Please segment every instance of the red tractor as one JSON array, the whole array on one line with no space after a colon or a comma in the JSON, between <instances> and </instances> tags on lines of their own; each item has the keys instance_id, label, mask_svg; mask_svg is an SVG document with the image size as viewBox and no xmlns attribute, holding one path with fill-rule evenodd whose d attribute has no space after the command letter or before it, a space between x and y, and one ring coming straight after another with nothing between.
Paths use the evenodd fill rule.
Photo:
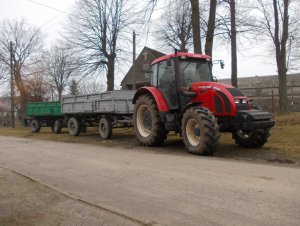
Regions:
<instances>
[{"instance_id":1,"label":"red tractor","mask_svg":"<svg viewBox=\"0 0 300 226\"><path fill-rule=\"evenodd\" d=\"M210 155L214 153L219 142L220 132L230 132L236 143L243 147L256 148L263 146L266 143L269 136L269 130L275 124L270 113L252 109L249 100L242 91L232 86L219 83L216 82L212 74L212 62L210 57L206 55L187 53L183 52L174 53L161 57L152 62L150 73L151 73L151 86L140 88L136 93L133 100L135 105L134 112L134 126L137 137L141 144L148 146L160 146L165 140L169 131L174 131L181 134L186 147L190 153L204 155Z\"/></svg>"}]
</instances>

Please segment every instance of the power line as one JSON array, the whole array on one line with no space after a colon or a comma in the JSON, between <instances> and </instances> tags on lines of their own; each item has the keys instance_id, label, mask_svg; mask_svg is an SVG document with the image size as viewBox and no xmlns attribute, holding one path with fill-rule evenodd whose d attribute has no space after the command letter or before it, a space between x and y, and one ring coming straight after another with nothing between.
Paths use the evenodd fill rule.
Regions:
<instances>
[{"instance_id":1,"label":"power line","mask_svg":"<svg viewBox=\"0 0 300 226\"><path fill-rule=\"evenodd\" d=\"M28 0L28 1L44 7L57 11L61 13L63 13L68 15L75 16L72 14L64 11L50 6L37 2L33 0Z\"/></svg>"}]
</instances>

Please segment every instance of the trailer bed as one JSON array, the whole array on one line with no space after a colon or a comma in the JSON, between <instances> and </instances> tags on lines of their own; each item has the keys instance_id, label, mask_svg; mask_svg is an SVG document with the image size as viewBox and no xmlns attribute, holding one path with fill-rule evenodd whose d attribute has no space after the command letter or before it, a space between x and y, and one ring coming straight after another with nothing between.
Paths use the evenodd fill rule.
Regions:
<instances>
[{"instance_id":1,"label":"trailer bed","mask_svg":"<svg viewBox=\"0 0 300 226\"><path fill-rule=\"evenodd\" d=\"M115 90L111 91L93 94L81 95L71 95L63 96L61 104L62 108L62 113L66 115L83 114L113 114L128 115L133 114L134 106L132 103L133 98L136 91L132 90Z\"/></svg>"}]
</instances>

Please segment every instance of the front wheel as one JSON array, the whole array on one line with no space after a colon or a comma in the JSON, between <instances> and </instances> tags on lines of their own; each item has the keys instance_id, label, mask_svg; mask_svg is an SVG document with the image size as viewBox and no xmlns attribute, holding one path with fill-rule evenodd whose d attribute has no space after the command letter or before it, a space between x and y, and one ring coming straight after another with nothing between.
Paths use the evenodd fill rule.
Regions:
<instances>
[{"instance_id":1,"label":"front wheel","mask_svg":"<svg viewBox=\"0 0 300 226\"><path fill-rule=\"evenodd\" d=\"M52 128L53 133L58 134L60 134L62 130L62 124L63 124L62 120L58 119L56 121L55 119L53 126L53 130Z\"/></svg>"},{"instance_id":2,"label":"front wheel","mask_svg":"<svg viewBox=\"0 0 300 226\"><path fill-rule=\"evenodd\" d=\"M190 108L184 113L182 121L182 132L183 140L187 149L189 153L200 155L212 155L216 151L220 136L219 129L217 121L212 112L205 108Z\"/></svg>"},{"instance_id":3,"label":"front wheel","mask_svg":"<svg viewBox=\"0 0 300 226\"><path fill-rule=\"evenodd\" d=\"M167 132L164 127L164 124L160 122L159 116L159 112L155 100L149 95L143 95L138 98L134 107L134 128L138 139L140 143L146 146L159 146L164 142L167 137Z\"/></svg>"},{"instance_id":4,"label":"front wheel","mask_svg":"<svg viewBox=\"0 0 300 226\"><path fill-rule=\"evenodd\" d=\"M251 130L237 130L232 133L232 137L238 145L242 147L253 148L258 148L264 145L268 140L269 135L270 137L269 130L270 129L255 129Z\"/></svg>"},{"instance_id":5,"label":"front wheel","mask_svg":"<svg viewBox=\"0 0 300 226\"><path fill-rule=\"evenodd\" d=\"M33 119L35 120L32 120L31 125L31 129L32 133L39 133L41 129L41 124L37 119Z\"/></svg>"}]
</instances>

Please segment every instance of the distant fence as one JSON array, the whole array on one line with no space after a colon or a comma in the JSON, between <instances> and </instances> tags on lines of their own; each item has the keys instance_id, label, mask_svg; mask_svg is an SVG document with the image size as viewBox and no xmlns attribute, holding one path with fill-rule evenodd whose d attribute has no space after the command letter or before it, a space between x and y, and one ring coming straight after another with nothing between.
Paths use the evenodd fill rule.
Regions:
<instances>
[{"instance_id":1,"label":"distant fence","mask_svg":"<svg viewBox=\"0 0 300 226\"><path fill-rule=\"evenodd\" d=\"M278 87L276 86L272 86L268 87L260 87L240 88L249 98L253 100L253 106L256 106L263 109L271 112L280 110L279 109L279 98ZM287 86L288 100L288 107L289 111L295 111L300 112L300 86L293 86L289 85L291 86Z\"/></svg>"}]
</instances>

